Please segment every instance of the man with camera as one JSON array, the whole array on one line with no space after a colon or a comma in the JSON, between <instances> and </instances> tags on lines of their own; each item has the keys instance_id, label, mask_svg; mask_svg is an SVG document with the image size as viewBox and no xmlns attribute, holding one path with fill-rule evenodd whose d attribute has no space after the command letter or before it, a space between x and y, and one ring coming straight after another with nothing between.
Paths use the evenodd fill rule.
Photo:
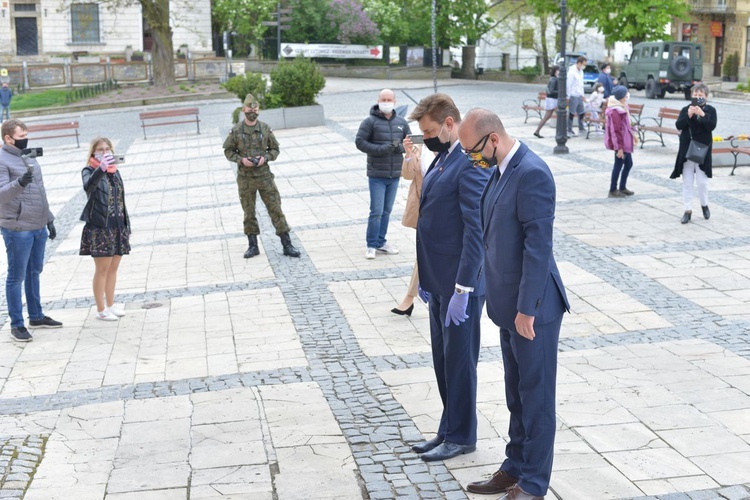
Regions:
<instances>
[{"instance_id":1,"label":"man with camera","mask_svg":"<svg viewBox=\"0 0 750 500\"><path fill-rule=\"evenodd\" d=\"M388 254L397 254L398 250L394 246L387 244L386 237L390 215L397 192L401 171L404 149L402 144L405 137L412 133L405 119L397 114L394 109L396 100L393 91L384 88L380 93L377 104L371 107L369 116L361 123L355 141L356 147L367 155L367 174L369 182L370 202L370 210L366 235L366 259L374 259L377 252Z\"/></svg>"},{"instance_id":2,"label":"man with camera","mask_svg":"<svg viewBox=\"0 0 750 500\"><path fill-rule=\"evenodd\" d=\"M4 121L0 130L4 143L0 151L0 228L6 248L8 267L6 282L6 293L8 313L11 319L11 335L15 341L30 342L32 338L24 323L21 289L24 284L30 327L35 328L61 328L63 324L43 314L40 296L40 275L43 269L46 240L56 238L56 233L43 182L41 168L34 158L41 155L41 148L26 149L28 130L24 123L16 119Z\"/></svg>"},{"instance_id":3,"label":"man with camera","mask_svg":"<svg viewBox=\"0 0 750 500\"><path fill-rule=\"evenodd\" d=\"M257 236L260 232L255 212L256 194L259 192L282 244L284 256L300 257L300 253L292 244L289 233L290 228L282 211L280 195L268 163L275 160L279 154L279 144L270 127L265 123L258 120L259 103L251 93L244 98L242 110L243 118L232 129L223 146L225 155L228 160L237 164L237 180L240 200L244 214L244 232L248 238L249 246L244 254L244 258L251 258L259 254Z\"/></svg>"}]
</instances>

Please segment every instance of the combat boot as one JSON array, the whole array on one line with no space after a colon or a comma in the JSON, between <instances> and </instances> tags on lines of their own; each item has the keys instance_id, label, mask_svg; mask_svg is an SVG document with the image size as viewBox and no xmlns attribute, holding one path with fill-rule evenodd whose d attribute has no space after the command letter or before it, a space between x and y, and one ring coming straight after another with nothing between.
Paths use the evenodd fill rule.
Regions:
<instances>
[{"instance_id":1,"label":"combat boot","mask_svg":"<svg viewBox=\"0 0 750 500\"><path fill-rule=\"evenodd\" d=\"M296 257L296 258L300 257L300 253L293 245L291 241L289 233L283 233L279 235L283 248L283 252L285 256Z\"/></svg>"},{"instance_id":2,"label":"combat boot","mask_svg":"<svg viewBox=\"0 0 750 500\"><path fill-rule=\"evenodd\" d=\"M248 235L248 241L249 245L246 251L243 256L245 258L251 258L255 256L260 254L257 241L257 235Z\"/></svg>"}]
</instances>

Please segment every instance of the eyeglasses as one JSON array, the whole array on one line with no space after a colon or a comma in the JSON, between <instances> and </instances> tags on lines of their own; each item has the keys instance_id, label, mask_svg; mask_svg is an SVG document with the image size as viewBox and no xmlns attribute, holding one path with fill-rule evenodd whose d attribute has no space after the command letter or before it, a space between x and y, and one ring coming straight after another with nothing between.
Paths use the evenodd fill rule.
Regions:
<instances>
[{"instance_id":1,"label":"eyeglasses","mask_svg":"<svg viewBox=\"0 0 750 500\"><path fill-rule=\"evenodd\" d=\"M492 132L486 135L479 140L477 144L473 147L464 151L465 154L472 163L476 166L483 168L489 168L489 164L483 156L482 152L486 145Z\"/></svg>"}]
</instances>

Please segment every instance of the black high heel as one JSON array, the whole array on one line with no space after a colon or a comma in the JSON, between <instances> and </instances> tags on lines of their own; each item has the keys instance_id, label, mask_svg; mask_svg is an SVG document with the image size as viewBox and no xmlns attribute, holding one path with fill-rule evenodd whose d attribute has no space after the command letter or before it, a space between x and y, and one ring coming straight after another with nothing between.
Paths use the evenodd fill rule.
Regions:
<instances>
[{"instance_id":1,"label":"black high heel","mask_svg":"<svg viewBox=\"0 0 750 500\"><path fill-rule=\"evenodd\" d=\"M409 308L405 310L401 310L397 308L392 308L391 312L398 315L405 315L410 317L413 311L414 307L413 303Z\"/></svg>"}]
</instances>

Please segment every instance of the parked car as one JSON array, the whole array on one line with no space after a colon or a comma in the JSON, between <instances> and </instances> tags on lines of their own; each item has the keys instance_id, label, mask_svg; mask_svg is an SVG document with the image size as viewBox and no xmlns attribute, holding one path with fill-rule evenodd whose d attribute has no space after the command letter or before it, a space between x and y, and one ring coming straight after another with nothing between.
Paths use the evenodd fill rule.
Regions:
<instances>
[{"instance_id":1,"label":"parked car","mask_svg":"<svg viewBox=\"0 0 750 500\"><path fill-rule=\"evenodd\" d=\"M651 99L664 97L666 93L683 92L686 99L691 99L691 88L702 80L703 66L703 48L701 44L686 42L671 42L642 42L637 44L622 70L619 77L619 84L639 90L645 89L647 98Z\"/></svg>"},{"instance_id":2,"label":"parked car","mask_svg":"<svg viewBox=\"0 0 750 500\"><path fill-rule=\"evenodd\" d=\"M589 60L583 70L584 78L584 89L585 93L591 93L597 81L600 72L598 67L594 62ZM587 57L585 53L581 52L566 52L566 58L567 62L564 67L568 68L574 64L575 64L579 56ZM563 64L563 59L558 52L555 57L555 64L562 66Z\"/></svg>"}]
</instances>

